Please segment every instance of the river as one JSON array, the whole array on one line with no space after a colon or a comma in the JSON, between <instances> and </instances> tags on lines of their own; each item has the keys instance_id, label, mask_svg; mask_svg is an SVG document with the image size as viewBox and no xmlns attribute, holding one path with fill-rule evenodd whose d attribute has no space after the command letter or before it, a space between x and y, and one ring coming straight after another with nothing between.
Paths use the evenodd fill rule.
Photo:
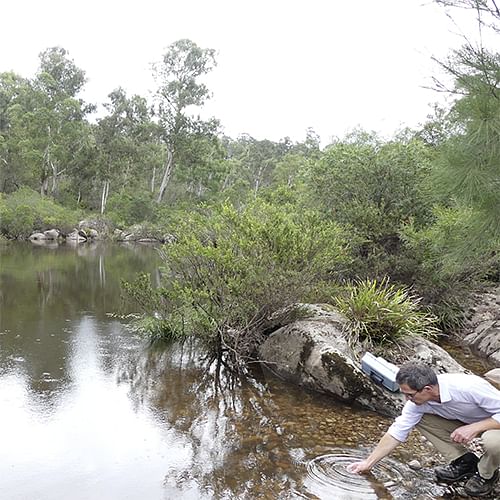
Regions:
<instances>
[{"instance_id":1,"label":"river","mask_svg":"<svg viewBox=\"0 0 500 500\"><path fill-rule=\"evenodd\" d=\"M205 351L193 342L153 347L130 328L129 314L135 312L121 297L120 282L144 271L157 281L159 260L155 247L102 244L36 246L29 243L13 242L0 245L0 499L5 500L79 500L252 499L435 498L439 490L430 483L426 471L410 472L405 464L414 457L432 463L432 450L415 434L376 475L352 480L341 465L350 457L363 457L384 432L390 421L373 413L347 407L321 395L307 393L256 370L253 376L236 379L208 360Z\"/></svg>"}]
</instances>

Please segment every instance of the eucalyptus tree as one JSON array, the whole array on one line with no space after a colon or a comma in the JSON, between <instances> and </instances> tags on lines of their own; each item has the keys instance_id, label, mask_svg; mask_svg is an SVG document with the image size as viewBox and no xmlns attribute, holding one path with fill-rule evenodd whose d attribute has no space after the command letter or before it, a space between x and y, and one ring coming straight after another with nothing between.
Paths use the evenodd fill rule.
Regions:
<instances>
[{"instance_id":1,"label":"eucalyptus tree","mask_svg":"<svg viewBox=\"0 0 500 500\"><path fill-rule=\"evenodd\" d=\"M34 187L32 173L25 161L21 160L19 152L22 146L19 135L19 131L16 127L16 118L29 108L30 84L28 80L12 72L0 73L0 192L11 192L26 184Z\"/></svg>"},{"instance_id":2,"label":"eucalyptus tree","mask_svg":"<svg viewBox=\"0 0 500 500\"><path fill-rule=\"evenodd\" d=\"M80 167L84 150L89 146L89 128L85 116L93 109L77 97L85 82L85 73L70 60L65 49L58 47L48 49L40 54L40 64L37 74L24 89L24 99L10 109L11 132L18 142L19 161L24 162L38 177L38 188L42 195L56 195L59 182L63 174L70 175Z\"/></svg>"},{"instance_id":3,"label":"eucalyptus tree","mask_svg":"<svg viewBox=\"0 0 500 500\"><path fill-rule=\"evenodd\" d=\"M98 120L94 129L97 151L97 166L96 179L100 185L100 212L104 214L112 183L115 185L115 190L119 191L123 189L148 191L154 187L155 172L160 159L159 128L152 120L147 102L143 97L136 95L129 98L123 89L119 88L109 94L109 102L104 105L109 114Z\"/></svg>"},{"instance_id":4,"label":"eucalyptus tree","mask_svg":"<svg viewBox=\"0 0 500 500\"><path fill-rule=\"evenodd\" d=\"M210 136L216 132L217 123L213 121L204 124L202 118L190 115L189 111L194 107L202 106L210 96L209 88L200 80L216 66L215 51L211 49L203 49L189 39L182 39L170 44L161 61L153 66L154 75L158 85L155 97L154 111L161 129L161 138L165 148L165 160L156 202L161 202L176 168L187 162L191 154L192 139L198 139L202 136Z\"/></svg>"},{"instance_id":5,"label":"eucalyptus tree","mask_svg":"<svg viewBox=\"0 0 500 500\"><path fill-rule=\"evenodd\" d=\"M258 140L247 134L243 134L235 140L225 138L228 159L232 167L224 184L225 190L232 190L240 194L251 192L255 198L261 189L268 187L272 184L275 169L278 163L291 148L291 143L286 139L279 143L268 140Z\"/></svg>"}]
</instances>

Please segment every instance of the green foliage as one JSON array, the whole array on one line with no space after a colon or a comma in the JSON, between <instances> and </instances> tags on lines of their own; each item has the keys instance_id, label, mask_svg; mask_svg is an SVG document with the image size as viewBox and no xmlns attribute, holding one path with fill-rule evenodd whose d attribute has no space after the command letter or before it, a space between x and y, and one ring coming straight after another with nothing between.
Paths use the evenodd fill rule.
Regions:
<instances>
[{"instance_id":1,"label":"green foliage","mask_svg":"<svg viewBox=\"0 0 500 500\"><path fill-rule=\"evenodd\" d=\"M356 260L352 275L357 276L383 277L389 273L404 276L406 263L398 261L401 251L400 229L409 222L421 227L429 222L431 211L423 186L423 181L430 172L432 155L431 149L419 140L383 142L374 136L359 132L342 142L338 142L327 148L322 158L312 166L306 179L311 201L333 219L349 228L352 234L352 245L355 250Z\"/></svg>"},{"instance_id":2,"label":"green foliage","mask_svg":"<svg viewBox=\"0 0 500 500\"><path fill-rule=\"evenodd\" d=\"M202 106L210 97L210 93L206 85L200 79L215 67L215 51L211 49L203 49L189 39L181 39L171 44L163 56L162 61L153 66L154 76L158 84L155 99L154 112L157 118L160 129L159 136L165 148L165 163L158 192L157 201L161 202L173 175L181 164L188 169L199 166L201 171L205 171L204 164L209 163L206 158L201 162L196 159L200 150L204 150L212 141L215 131L218 127L218 122L214 119L205 122L199 117L192 116L187 113L194 106ZM178 179L184 177L177 175Z\"/></svg>"},{"instance_id":3,"label":"green foliage","mask_svg":"<svg viewBox=\"0 0 500 500\"><path fill-rule=\"evenodd\" d=\"M406 250L412 257L412 282L414 287L425 299L426 304L438 318L438 323L444 332L458 331L464 325L464 310L467 303L467 291L474 287L483 277L486 269L492 269L498 261L498 257L493 253L485 259L481 251L467 251L469 258L465 258L461 243L468 235L472 211L468 209L446 208L436 208L434 212L434 223L425 228L418 229L411 225L404 226L401 235ZM479 237L471 245L481 245Z\"/></svg>"},{"instance_id":4,"label":"green foliage","mask_svg":"<svg viewBox=\"0 0 500 500\"><path fill-rule=\"evenodd\" d=\"M182 319L176 317L174 313L165 318L161 317L155 312L169 308L167 303L168 297L163 292L161 288L154 288L151 284L150 276L146 274L139 274L133 282L122 281L122 288L126 296L139 306L142 312L149 313L154 310L153 314L145 315L133 324L135 330L148 337L151 341L170 340L182 339L186 334L182 325Z\"/></svg>"},{"instance_id":5,"label":"green foliage","mask_svg":"<svg viewBox=\"0 0 500 500\"><path fill-rule=\"evenodd\" d=\"M442 145L440 157L433 170L432 183L434 191L439 193L447 201L448 205L468 214L455 225L456 231L446 249L443 259L448 261L448 266L461 266L465 269L469 267L469 262L482 260L487 266L492 255L498 252L500 241L500 189L500 171L498 167L500 163L500 53L491 53L481 47L477 48L469 44L454 52L447 62L441 65L456 79L454 91L459 97L455 102L446 119L455 126L456 133Z\"/></svg>"},{"instance_id":6,"label":"green foliage","mask_svg":"<svg viewBox=\"0 0 500 500\"><path fill-rule=\"evenodd\" d=\"M354 142L340 142L329 147L321 160L311 170L309 184L321 203L331 214L338 221L351 226L360 234L375 242L383 243L391 239L397 232L402 223L413 220L420 225L427 220L429 213L421 191L421 181L430 171L430 153L423 143L415 140L408 143Z\"/></svg>"},{"instance_id":7,"label":"green foliage","mask_svg":"<svg viewBox=\"0 0 500 500\"><path fill-rule=\"evenodd\" d=\"M405 337L414 336L433 337L437 336L436 319L431 314L423 312L419 308L420 299L413 295L406 287L398 287L387 280L379 281L366 279L349 284L345 294L335 298L335 303L338 308L350 321L350 329L356 340L360 340L370 346L383 345L389 343L396 344Z\"/></svg>"},{"instance_id":8,"label":"green foliage","mask_svg":"<svg viewBox=\"0 0 500 500\"><path fill-rule=\"evenodd\" d=\"M21 239L26 238L35 231L41 231L53 228L57 228L63 232L69 231L76 223L79 219L80 213L68 210L58 205L52 200L42 197L36 192L28 188L22 188L17 191L9 195L4 195L0 194L0 232L10 238L14 238Z\"/></svg>"},{"instance_id":9,"label":"green foliage","mask_svg":"<svg viewBox=\"0 0 500 500\"><path fill-rule=\"evenodd\" d=\"M317 213L309 212L298 214L289 206L276 206L258 200L239 212L230 205L211 207L184 215L175 228L176 242L165 247L162 256L165 266L162 287L153 295L150 310L163 320L169 320L168 336L171 329L199 335L243 354L250 354L260 333L264 330L270 314L292 303L315 299L322 283L332 280L344 267L348 258L344 237L336 224L322 220ZM148 297L149 291L142 295Z\"/></svg>"},{"instance_id":10,"label":"green foliage","mask_svg":"<svg viewBox=\"0 0 500 500\"><path fill-rule=\"evenodd\" d=\"M111 195L107 205L107 216L117 227L124 228L151 218L153 213L153 201L149 192L132 192L128 190L123 190L122 192Z\"/></svg>"}]
</instances>

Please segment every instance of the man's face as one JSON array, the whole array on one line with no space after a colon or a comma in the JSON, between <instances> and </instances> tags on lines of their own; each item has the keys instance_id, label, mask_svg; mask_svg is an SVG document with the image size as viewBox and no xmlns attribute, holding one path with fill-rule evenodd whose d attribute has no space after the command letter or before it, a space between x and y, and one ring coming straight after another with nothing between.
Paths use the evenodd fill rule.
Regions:
<instances>
[{"instance_id":1,"label":"man's face","mask_svg":"<svg viewBox=\"0 0 500 500\"><path fill-rule=\"evenodd\" d=\"M400 389L401 393L409 400L418 405L425 403L430 400L432 396L430 391L432 390L431 386L426 386L420 390L416 390L411 388L406 384L401 384Z\"/></svg>"}]
</instances>

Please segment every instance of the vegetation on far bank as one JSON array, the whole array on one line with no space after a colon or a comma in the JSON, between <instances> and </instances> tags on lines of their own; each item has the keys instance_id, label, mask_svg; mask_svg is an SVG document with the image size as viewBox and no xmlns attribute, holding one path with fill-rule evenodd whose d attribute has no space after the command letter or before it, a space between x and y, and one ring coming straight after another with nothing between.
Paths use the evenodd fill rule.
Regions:
<instances>
[{"instance_id":1,"label":"vegetation on far bank","mask_svg":"<svg viewBox=\"0 0 500 500\"><path fill-rule=\"evenodd\" d=\"M215 67L215 53L186 39L173 43L154 69L158 89L151 100L116 89L109 94L105 115L92 122L91 117L95 107L78 97L85 83L85 74L62 48L50 48L40 54L40 67L33 79L0 72L0 236L24 239L34 231L55 228L68 233L82 218L99 217L120 229L140 222L157 234L171 234L174 240L163 248L163 285L154 289L144 276L123 286L147 314L142 326L156 337L176 338L197 333L222 351L250 357L261 338L269 331L271 314L293 303L335 300L357 326L358 334L367 341L390 341L409 333L434 334L436 325L449 333L462 325L466 293L480 283L500 280L500 55L468 41L441 64L455 82L447 91L456 98L448 109L438 109L420 129L403 131L389 141L359 129L323 147L312 129L302 142L258 140L245 134L235 139L222 135L217 119L204 120L191 112L211 98L202 78ZM499 15L477 0L462 2L450 0L439 4L482 7L475 10L484 29L492 25L498 35Z\"/></svg>"}]
</instances>

